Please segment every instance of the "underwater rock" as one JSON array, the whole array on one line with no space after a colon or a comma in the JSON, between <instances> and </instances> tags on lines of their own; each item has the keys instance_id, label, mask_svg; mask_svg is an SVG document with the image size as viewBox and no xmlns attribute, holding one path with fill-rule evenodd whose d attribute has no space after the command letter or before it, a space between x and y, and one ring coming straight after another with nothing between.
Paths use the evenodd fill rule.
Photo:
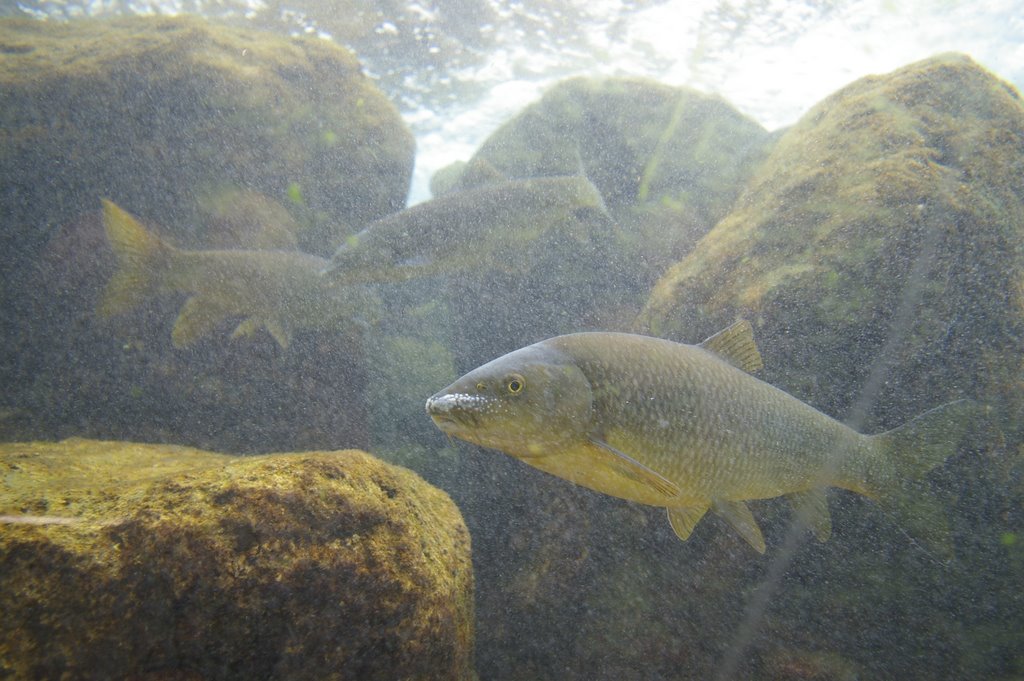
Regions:
<instances>
[{"instance_id":1,"label":"underwater rock","mask_svg":"<svg viewBox=\"0 0 1024 681\"><path fill-rule=\"evenodd\" d=\"M0 137L0 210L7 220L0 236L0 303L9 320L0 331L0 380L17 412L0 419L2 439L58 439L72 435L183 443L222 451L253 452L365 446L365 408L360 402L366 367L358 342L363 330L319 314L316 334L301 323L289 350L279 354L265 324L242 326L257 333L234 343L227 338L244 318L225 318L183 353L171 347L172 327L185 298L164 295L109 321L96 319L100 292L116 269L101 228L91 215L107 196L161 226L169 242L186 250L215 247L282 249L331 254L348 225L371 221L404 206L411 174L413 139L396 110L363 74L351 53L324 40L285 38L182 16L50 22L0 19L0 102L5 134ZM241 284L225 276L222 289Z\"/></svg>"},{"instance_id":2,"label":"underwater rock","mask_svg":"<svg viewBox=\"0 0 1024 681\"><path fill-rule=\"evenodd\" d=\"M489 679L634 678L864 678L868 679L1011 678L1018 670L1022 636L1020 600L1024 512L1024 288L1024 185L1024 111L1017 93L965 57L943 56L852 84L822 102L779 139L730 212L657 286L641 319L641 330L685 342L698 340L742 317L749 317L766 362L762 377L841 420L862 408L861 429L872 434L961 395L982 399L994 409L997 438L979 431L974 445L931 474L926 484L949 524L956 557L934 556L883 509L841 491L832 495L836 538L826 544L788 539L789 508L771 500L754 503L771 549L763 560L748 561L743 544L713 526L697 527L687 545L679 545L660 514L560 485L497 453L473 449L455 458L465 478L485 483L451 488L474 534L480 621L501 621L478 632L478 667ZM555 278L542 295L502 298L500 287L464 287L499 303L459 318L451 346L463 370L504 352L499 346L536 321L531 311L558 297ZM616 327L592 325L576 305L560 320L573 330ZM581 518L571 543L557 530L569 511ZM575 507L550 512L552 498L573 498ZM531 539L524 552L512 541L526 532ZM455 310L473 302L452 297ZM827 657L792 651L833 651ZM505 323L505 307L518 310Z\"/></svg>"},{"instance_id":3,"label":"underwater rock","mask_svg":"<svg viewBox=\"0 0 1024 681\"><path fill-rule=\"evenodd\" d=\"M365 75L352 53L326 40L288 39L268 33L221 25L191 16L49 22L0 19L0 86L5 134L0 141L0 184L8 188L0 199L0 210L13 228L2 231L3 277L25 261L11 259L34 254L50 229L93 209L100 196L128 204L141 214L156 216L188 245L199 219L196 198L231 188L258 192L285 203L301 227L297 237L303 251L329 256L350 226L364 224L404 206L412 170L414 140L397 111Z\"/></svg>"},{"instance_id":4,"label":"underwater rock","mask_svg":"<svg viewBox=\"0 0 1024 681\"><path fill-rule=\"evenodd\" d=\"M966 395L990 406L991 424L980 424L972 445L924 481L952 535L955 558L935 557L885 512L855 520L854 514L872 513L847 495L837 494L836 535L845 539L822 548L806 546L761 627L780 638L770 644L821 650L841 641L843 654L870 678L996 678L1013 675L1013 649L1021 649L1021 618L1015 605L1022 566L1012 542L1024 520L1024 457L1024 317L1020 314L1018 285L1024 272L1024 108L1019 93L963 55L937 56L887 74L861 79L821 101L779 139L730 212L656 286L639 321L640 331L678 340L703 336L739 317L751 318L764 357L765 379L866 432L880 432L927 408ZM994 638L986 656L971 652L993 620L1011 635Z\"/></svg>"},{"instance_id":5,"label":"underwater rock","mask_svg":"<svg viewBox=\"0 0 1024 681\"><path fill-rule=\"evenodd\" d=\"M704 218L725 213L751 171L751 161L759 157L770 137L765 130L719 97L638 78L574 78L559 83L490 136L462 169L462 188L492 182L497 175L509 178L583 174L595 183L609 208L648 202L670 201L689 205Z\"/></svg>"},{"instance_id":6,"label":"underwater rock","mask_svg":"<svg viewBox=\"0 0 1024 681\"><path fill-rule=\"evenodd\" d=\"M778 650L765 655L763 661L763 678L775 681L857 681L863 677L855 665L837 653L825 651Z\"/></svg>"},{"instance_id":7,"label":"underwater rock","mask_svg":"<svg viewBox=\"0 0 1024 681\"><path fill-rule=\"evenodd\" d=\"M1024 413L1020 386L1013 387L1024 370L1024 319L1012 304L1024 265L1024 187L1017 181L1024 169L1024 108L1018 93L962 55L942 55L881 76L862 78L820 102L781 137L732 210L656 285L638 325L651 334L682 340L705 335L741 316L753 320L769 381L778 376L786 389L833 415L854 414L859 421L880 414L875 426L894 425L911 415L965 393L1005 405L1019 422ZM861 394L869 382L876 395Z\"/></svg>"},{"instance_id":8,"label":"underwater rock","mask_svg":"<svg viewBox=\"0 0 1024 681\"><path fill-rule=\"evenodd\" d=\"M5 587L0 593L0 670L15 678L158 678L398 679L473 679L473 577L468 533L452 500L410 472L383 463L358 450L236 457L180 447L73 439L58 443L0 444L0 567Z\"/></svg>"},{"instance_id":9,"label":"underwater rock","mask_svg":"<svg viewBox=\"0 0 1024 681\"><path fill-rule=\"evenodd\" d=\"M467 347L462 336L458 356L468 358L464 367L548 336L582 329L627 330L656 280L726 213L773 137L719 98L636 78L575 78L559 83L490 136L468 162L441 169L432 184L446 198L474 188L499 186L510 179L582 175L595 185L615 226L574 244L529 243L514 251L517 263L458 281L458 289L478 291L473 300L455 294L452 307L460 325L486 316L500 342Z\"/></svg>"}]
</instances>

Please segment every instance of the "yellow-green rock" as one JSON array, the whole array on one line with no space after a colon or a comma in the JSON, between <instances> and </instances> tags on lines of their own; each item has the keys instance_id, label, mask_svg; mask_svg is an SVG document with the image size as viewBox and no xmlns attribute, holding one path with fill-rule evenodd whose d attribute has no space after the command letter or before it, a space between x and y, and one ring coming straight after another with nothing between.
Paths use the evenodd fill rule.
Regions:
<instances>
[{"instance_id":1,"label":"yellow-green rock","mask_svg":"<svg viewBox=\"0 0 1024 681\"><path fill-rule=\"evenodd\" d=\"M72 439L58 443L0 444L0 576L0 676L13 678L392 679L473 679L473 583L468 532L449 497L411 473L355 450L235 457L181 447Z\"/></svg>"},{"instance_id":2,"label":"yellow-green rock","mask_svg":"<svg viewBox=\"0 0 1024 681\"><path fill-rule=\"evenodd\" d=\"M1020 311L1020 283L1024 277L1024 185L1024 107L1018 92L964 56L949 53L886 74L860 79L820 102L781 137L729 213L655 286L639 324L644 331L691 343L743 316L752 319L769 378L838 417L869 400L888 426L963 393L986 400L998 408L1012 431L1024 415L1024 394L1018 381L1024 370L1024 316Z\"/></svg>"}]
</instances>

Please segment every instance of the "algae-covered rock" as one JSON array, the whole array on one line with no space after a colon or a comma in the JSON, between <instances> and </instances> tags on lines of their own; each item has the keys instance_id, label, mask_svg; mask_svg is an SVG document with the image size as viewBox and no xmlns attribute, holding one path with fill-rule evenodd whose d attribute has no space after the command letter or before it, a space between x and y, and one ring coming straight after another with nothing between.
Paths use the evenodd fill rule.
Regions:
<instances>
[{"instance_id":1,"label":"algae-covered rock","mask_svg":"<svg viewBox=\"0 0 1024 681\"><path fill-rule=\"evenodd\" d=\"M329 253L348 230L404 206L412 165L413 141L397 111L362 73L352 53L325 40L287 39L253 30L225 27L192 17L132 18L60 23L0 20L0 183L5 189L0 197L0 302L9 320L0 330L0 383L10 387L6 402L13 410L0 416L2 439L57 439L71 435L178 442L225 451L245 452L365 446L365 410L360 401L366 365L357 343L362 330L322 320L317 332L300 332L287 353L277 353L265 331L232 342L229 335L243 319L226 319L186 353L170 347L171 328L186 298L165 295L104 323L95 315L101 292L116 269L102 228L93 217L103 197L118 201L180 248L275 248ZM225 272L224 287L239 286L238 279Z\"/></svg>"},{"instance_id":2,"label":"algae-covered rock","mask_svg":"<svg viewBox=\"0 0 1024 681\"><path fill-rule=\"evenodd\" d=\"M692 343L743 316L752 320L765 363L764 378L865 432L877 432L948 400L967 395L988 404L993 418L976 433L972 449L946 462L923 482L937 506L932 512L949 524L954 557L934 556L880 506L835 493L836 528L830 543L803 547L759 627L775 641L751 642L754 653L762 652L764 678L776 678L770 648L825 650L835 645L860 678L1010 678L1023 630L1018 606L1021 564L1013 548L1022 523L1024 455L1024 321L1019 301L1024 255L1024 106L1018 93L964 56L942 55L881 76L861 79L819 103L781 137L730 212L656 285L640 321L642 331ZM701 614L709 629L722 620L718 613ZM806 669L810 658L784 663ZM899 624L889 624L892 612L900 612ZM745 582L736 580L731 590L743 591Z\"/></svg>"},{"instance_id":3,"label":"algae-covered rock","mask_svg":"<svg viewBox=\"0 0 1024 681\"><path fill-rule=\"evenodd\" d=\"M0 21L0 115L5 133L0 139L0 184L8 188L0 199L0 210L7 220L0 244L4 253L32 253L49 230L94 207L101 196L123 203L179 232L185 244L198 222L196 199L222 188L255 191L287 204L302 228L297 236L302 249L324 255L331 253L347 230L403 207L412 170L413 139L396 110L363 73L352 53L325 40L285 38L183 16L172 18L125 18L58 23L7 19ZM6 259L3 272L17 264Z\"/></svg>"},{"instance_id":4,"label":"algae-covered rock","mask_svg":"<svg viewBox=\"0 0 1024 681\"><path fill-rule=\"evenodd\" d=\"M610 255L577 268L568 259L560 286L540 283L546 297L533 298L544 302L572 294L576 272L600 270L609 291L585 291L584 300L603 300L603 328L623 327L621 320L639 313L642 303L653 283L726 213L772 138L763 128L718 97L635 78L575 78L561 82L492 134L466 164L455 164L439 172L431 186L447 193L518 178L582 174L596 186L617 228L605 238ZM563 331L593 324L593 314L569 304L562 309L583 311ZM533 341L556 329L535 327ZM515 287L530 286L530 282L518 272ZM510 283L502 280L494 289L506 288ZM519 314L520 321L533 316ZM522 290L517 295L536 295ZM551 262L542 271L551 272Z\"/></svg>"},{"instance_id":5,"label":"algae-covered rock","mask_svg":"<svg viewBox=\"0 0 1024 681\"><path fill-rule=\"evenodd\" d=\"M691 204L701 216L719 215L725 212L750 172L750 161L760 153L769 137L763 128L721 99L686 88L677 88L642 79L626 78L574 78L561 82L490 136L463 170L463 184L478 184L499 173L511 178L584 173L598 188L610 208L644 202L665 200Z\"/></svg>"},{"instance_id":6,"label":"algae-covered rock","mask_svg":"<svg viewBox=\"0 0 1024 681\"><path fill-rule=\"evenodd\" d=\"M868 397L882 425L894 425L914 414L963 393L998 403L1009 424L1024 415L1019 378L1024 370L1024 318L1015 307L1024 263L1024 186L1019 182L1024 166L1024 107L1016 91L963 56L947 55L920 62L886 75L861 79L819 103L781 137L732 210L654 289L640 322L643 330L692 342L743 316L753 319L769 378L783 376L789 389L840 417Z\"/></svg>"},{"instance_id":7,"label":"algae-covered rock","mask_svg":"<svg viewBox=\"0 0 1024 681\"><path fill-rule=\"evenodd\" d=\"M5 587L0 592L0 672L13 678L472 679L473 613L469 538L458 511L447 496L406 470L387 465L358 450L238 458L181 447L81 440L0 445L0 573Z\"/></svg>"}]
</instances>

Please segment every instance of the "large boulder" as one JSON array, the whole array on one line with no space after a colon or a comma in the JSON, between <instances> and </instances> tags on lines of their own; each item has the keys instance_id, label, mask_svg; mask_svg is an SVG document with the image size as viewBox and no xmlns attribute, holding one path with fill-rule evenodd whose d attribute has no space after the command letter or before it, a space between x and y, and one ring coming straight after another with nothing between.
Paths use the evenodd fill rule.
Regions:
<instances>
[{"instance_id":1,"label":"large boulder","mask_svg":"<svg viewBox=\"0 0 1024 681\"><path fill-rule=\"evenodd\" d=\"M294 39L183 17L80 20L64 23L6 19L0 22L0 115L5 133L0 140L0 207L6 225L0 238L4 276L24 261L12 256L34 253L50 230L95 207L102 195L145 215L153 216L188 243L198 226L200 200L230 188L259 192L283 203L299 222L299 246L312 253L329 254L349 229L403 207L411 178L414 141L395 108L362 72L354 55L330 42L316 39Z\"/></svg>"},{"instance_id":2,"label":"large boulder","mask_svg":"<svg viewBox=\"0 0 1024 681\"><path fill-rule=\"evenodd\" d=\"M492 134L468 162L458 183L473 185L489 181L494 174L509 177L585 174L598 188L610 208L653 200L685 204L704 219L727 211L750 171L750 161L758 157L770 137L764 129L719 97L638 78L579 78L560 82Z\"/></svg>"},{"instance_id":3,"label":"large boulder","mask_svg":"<svg viewBox=\"0 0 1024 681\"><path fill-rule=\"evenodd\" d=\"M1019 378L1024 370L1024 321L1021 283L1024 277L1024 186L1018 181L1024 168L1024 108L1018 93L964 56L944 54L885 75L861 79L820 102L782 136L750 182L732 211L656 284L638 326L656 335L693 342L743 316L753 320L769 378L840 417L870 396L870 413L855 416L872 426L893 425L934 404L965 393L1000 403L1007 425L1016 430L1023 414ZM863 385L877 394L863 396Z\"/></svg>"},{"instance_id":4,"label":"large boulder","mask_svg":"<svg viewBox=\"0 0 1024 681\"><path fill-rule=\"evenodd\" d=\"M94 311L116 266L96 212L102 196L117 201L169 242L184 248L295 249L327 255L350 230L404 206L413 160L413 139L397 111L363 73L352 53L325 40L288 38L189 18L133 18L60 22L0 20L0 183L5 188L0 197L0 301L7 321L0 329L0 382L9 387L0 426L4 440L57 439L70 435L183 443L222 451L251 452L366 446L365 411L360 401L366 366L359 345L365 319L300 333L290 350L279 352L265 332L232 343L229 335L242 319L228 319L188 350L171 348L170 329L186 297L163 295L111 320L99 321Z\"/></svg>"},{"instance_id":5,"label":"large boulder","mask_svg":"<svg viewBox=\"0 0 1024 681\"><path fill-rule=\"evenodd\" d=\"M512 178L582 174L594 183L620 228L612 238L617 257L616 287L646 291L668 266L680 258L726 213L773 139L761 126L718 97L637 78L581 78L563 80L493 133L466 164L441 171L432 186L446 192Z\"/></svg>"},{"instance_id":6,"label":"large boulder","mask_svg":"<svg viewBox=\"0 0 1024 681\"><path fill-rule=\"evenodd\" d=\"M5 587L0 592L0 670L13 678L394 679L473 679L473 581L468 533L452 500L408 471L387 465L360 451L316 452L238 458L185 447L78 440L0 445L0 573Z\"/></svg>"},{"instance_id":7,"label":"large boulder","mask_svg":"<svg viewBox=\"0 0 1024 681\"><path fill-rule=\"evenodd\" d=\"M885 75L861 79L823 100L781 137L732 209L656 286L637 325L648 333L693 343L742 316L751 319L765 360L765 379L864 431L876 433L946 401L967 395L991 408L991 424L980 424L973 446L932 473L926 481L951 529L954 559L935 555L867 500L837 491L831 495L836 529L830 543L802 549L758 626L763 633L746 652L769 679L773 665L800 649L839 650L869 678L1011 678L1022 643L1019 597L1024 458L1024 185L1024 106L1017 91L962 55L940 55ZM724 578L727 594L747 590L758 576L750 572ZM723 611L697 610L706 630L722 630ZM710 569L721 583L730 563ZM777 520L767 530L783 539ZM744 657L724 654L742 666Z\"/></svg>"}]
</instances>

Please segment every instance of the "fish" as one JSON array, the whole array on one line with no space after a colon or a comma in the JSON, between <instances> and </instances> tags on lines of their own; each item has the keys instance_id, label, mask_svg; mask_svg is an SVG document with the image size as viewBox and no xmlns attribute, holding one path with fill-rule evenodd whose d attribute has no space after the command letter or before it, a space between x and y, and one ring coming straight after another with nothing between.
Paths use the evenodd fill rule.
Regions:
<instances>
[{"instance_id":1,"label":"fish","mask_svg":"<svg viewBox=\"0 0 1024 681\"><path fill-rule=\"evenodd\" d=\"M978 404L966 398L937 407L895 429L875 435L864 435L749 373L763 367L750 323L743 319L697 345L626 333L588 332L552 337L500 357L471 371L427 400L426 412L441 431L450 436L505 453L547 473L612 496L667 509L668 521L678 538L685 541L709 510L721 517L758 553L766 552L765 539L747 501L787 496L797 515L821 542L829 539L832 529L826 489L835 486L880 501L897 498L916 480L954 454L968 426L980 413Z\"/></svg>"},{"instance_id":2,"label":"fish","mask_svg":"<svg viewBox=\"0 0 1024 681\"><path fill-rule=\"evenodd\" d=\"M585 176L577 175L512 180L447 194L382 218L347 238L336 251L324 272L331 280L346 283L388 283L504 263L513 267L515 254L522 252L522 247L548 230L573 223L610 224L611 220L599 191Z\"/></svg>"},{"instance_id":3,"label":"fish","mask_svg":"<svg viewBox=\"0 0 1024 681\"><path fill-rule=\"evenodd\" d=\"M175 247L144 227L134 216L111 201L102 199L104 229L118 266L107 284L97 308L100 318L109 318L126 312L154 296L173 294L189 295L175 321L171 335L174 348L186 347L213 331L226 318L241 318L231 337L249 336L264 328L282 349L288 348L296 328L329 329L341 321L359 319L361 315L373 315L373 295L360 289L341 289L324 278L321 273L328 263L326 259L294 250L188 250Z\"/></svg>"}]
</instances>

